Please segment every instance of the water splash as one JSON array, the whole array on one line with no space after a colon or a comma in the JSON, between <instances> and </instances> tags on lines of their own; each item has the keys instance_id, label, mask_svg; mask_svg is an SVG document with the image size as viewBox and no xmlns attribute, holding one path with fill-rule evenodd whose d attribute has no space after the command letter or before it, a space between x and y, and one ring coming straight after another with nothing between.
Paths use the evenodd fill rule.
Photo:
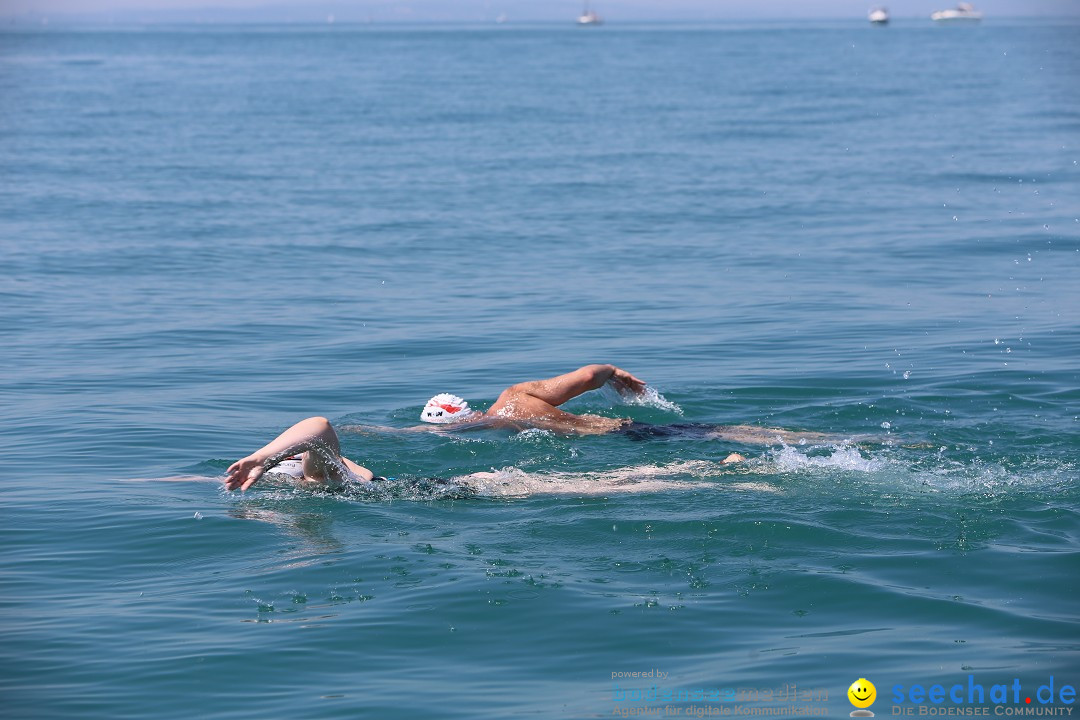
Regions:
<instances>
[{"instance_id":1,"label":"water splash","mask_svg":"<svg viewBox=\"0 0 1080 720\"><path fill-rule=\"evenodd\" d=\"M818 454L814 451L803 451L793 446L783 445L780 449L772 451L770 455L776 469L781 472L796 472L819 469L832 469L846 471L870 473L884 469L888 464L883 460L863 457L858 448L841 444L829 446L830 453L826 455Z\"/></svg>"},{"instance_id":2,"label":"water splash","mask_svg":"<svg viewBox=\"0 0 1080 720\"><path fill-rule=\"evenodd\" d=\"M673 413L680 416L684 414L682 408L675 403L667 399L653 386L646 386L642 393L638 394L620 392L609 384L604 386L602 391L605 397L611 402L625 405L647 407Z\"/></svg>"},{"instance_id":3,"label":"water splash","mask_svg":"<svg viewBox=\"0 0 1080 720\"><path fill-rule=\"evenodd\" d=\"M536 444L545 444L553 440L557 440L560 438L555 433L547 429L537 428L528 428L511 436L511 441L518 442Z\"/></svg>"},{"instance_id":4,"label":"water splash","mask_svg":"<svg viewBox=\"0 0 1080 720\"><path fill-rule=\"evenodd\" d=\"M882 449L869 458L858 447L841 443L832 445L806 448L785 445L769 452L762 462L751 465L748 469L756 474L795 473L811 478L846 473L860 473L859 487L874 488L876 492L900 495L934 493L956 496L978 496L984 498L1004 498L1027 493L1061 493L1071 488L1075 474L1075 464L1054 459L1032 458L1018 462L972 457L951 457L944 447L933 453L920 448L908 450L897 448Z\"/></svg>"},{"instance_id":5,"label":"water splash","mask_svg":"<svg viewBox=\"0 0 1080 720\"><path fill-rule=\"evenodd\" d=\"M1073 486L1076 470L1075 463L1055 459L1033 458L1025 460L1009 462L979 458L951 459L944 456L944 451L907 467L912 482L937 492L974 493L987 497L1007 496L1020 492L1066 492Z\"/></svg>"}]
</instances>

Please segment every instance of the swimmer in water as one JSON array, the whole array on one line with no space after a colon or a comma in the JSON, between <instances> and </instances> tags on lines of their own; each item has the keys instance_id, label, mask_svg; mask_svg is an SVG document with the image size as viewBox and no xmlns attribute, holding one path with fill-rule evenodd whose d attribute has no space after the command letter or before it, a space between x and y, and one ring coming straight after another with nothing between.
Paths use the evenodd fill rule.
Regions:
<instances>
[{"instance_id":1,"label":"swimmer in water","mask_svg":"<svg viewBox=\"0 0 1080 720\"><path fill-rule=\"evenodd\" d=\"M507 428L518 430L537 428L565 434L598 434L621 433L636 441L658 437L691 437L728 440L748 444L769 444L835 440L821 433L793 432L782 429L743 425L722 425L698 423L683 423L660 425L636 422L629 418L613 418L588 414L578 415L561 410L559 406L573 398L608 384L622 396L643 396L648 384L626 371L611 364L592 364L553 378L516 384L504 390L490 408L483 412L471 409L467 401L453 394L443 393L431 398L421 412L421 421L441 426L439 430L457 431L484 428ZM434 430L430 427L413 426L411 431ZM746 459L737 454L731 454L732 461Z\"/></svg>"},{"instance_id":2,"label":"swimmer in water","mask_svg":"<svg viewBox=\"0 0 1080 720\"><path fill-rule=\"evenodd\" d=\"M337 489L348 483L367 483L379 479L372 471L355 463L341 455L339 439L331 423L325 417L313 417L298 422L262 448L235 462L227 469L224 483L227 490L247 490L267 472L276 469L291 476L301 485Z\"/></svg>"},{"instance_id":3,"label":"swimmer in water","mask_svg":"<svg viewBox=\"0 0 1080 720\"><path fill-rule=\"evenodd\" d=\"M325 417L312 417L298 422L262 448L235 462L227 469L224 483L226 489L246 491L266 473L274 471L291 476L301 486L328 489L338 489L350 483L364 484L387 479L375 475L372 471L341 455L339 439L331 423ZM738 462L745 458L732 452L722 463ZM477 478L486 478L491 473L476 473Z\"/></svg>"},{"instance_id":4,"label":"swimmer in water","mask_svg":"<svg viewBox=\"0 0 1080 720\"><path fill-rule=\"evenodd\" d=\"M637 422L629 418L613 418L589 414L578 415L559 409L560 405L584 393L610 385L622 396L642 396L646 390L646 382L611 364L592 364L553 378L519 383L505 389L487 411L472 410L464 399L447 393L436 395L423 408L421 419L430 425L411 427L407 431L456 431L486 428L506 428L518 431L536 427L558 433L584 435L621 433L634 441L662 437L686 437L727 440L747 444L767 444L830 441L837 439L824 434L745 425L721 425L698 423L659 425ZM367 482L380 479L369 470L342 456L336 431L326 418L314 417L302 421L287 430L266 446L228 467L225 483L227 490L247 489L272 467L291 476L299 483L334 488L350 482ZM402 431L401 429L369 426L345 426L346 430ZM746 457L732 452L721 462L728 463L744 461Z\"/></svg>"},{"instance_id":5,"label":"swimmer in water","mask_svg":"<svg viewBox=\"0 0 1080 720\"><path fill-rule=\"evenodd\" d=\"M612 365L593 364L553 378L519 383L506 388L487 411L475 411L460 397L447 393L437 395L428 401L421 414L422 421L454 430L497 427L518 430L538 428L566 434L605 434L618 430L630 421L625 419L586 414L578 415L562 410L558 407L573 398L609 384L621 395L641 395L645 391L646 383L628 372ZM417 426L412 430L433 430L430 426Z\"/></svg>"}]
</instances>

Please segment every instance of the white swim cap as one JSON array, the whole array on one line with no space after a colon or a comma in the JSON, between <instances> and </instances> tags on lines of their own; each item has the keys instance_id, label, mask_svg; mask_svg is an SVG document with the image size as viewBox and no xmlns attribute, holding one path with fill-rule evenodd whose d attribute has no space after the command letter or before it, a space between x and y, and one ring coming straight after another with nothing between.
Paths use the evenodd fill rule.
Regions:
<instances>
[{"instance_id":1,"label":"white swim cap","mask_svg":"<svg viewBox=\"0 0 1080 720\"><path fill-rule=\"evenodd\" d=\"M474 411L470 409L467 401L457 396L447 393L441 393L430 399L425 406L421 414L421 420L429 423L444 424L460 421L473 414Z\"/></svg>"}]
</instances>

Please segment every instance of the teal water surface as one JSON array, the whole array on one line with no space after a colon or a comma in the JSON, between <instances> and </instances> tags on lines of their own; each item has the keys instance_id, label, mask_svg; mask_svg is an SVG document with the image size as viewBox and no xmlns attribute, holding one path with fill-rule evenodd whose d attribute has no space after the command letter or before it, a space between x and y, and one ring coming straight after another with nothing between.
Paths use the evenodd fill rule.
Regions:
<instances>
[{"instance_id":1,"label":"teal water surface","mask_svg":"<svg viewBox=\"0 0 1080 720\"><path fill-rule=\"evenodd\" d=\"M0 432L4 441L0 687L6 717L603 717L663 707L624 693L642 688L812 688L829 695L811 706L846 717L848 685L860 677L878 684L877 714L890 714L894 685L1021 682L1026 692L1080 682L1077 608L1080 306L1080 46L1076 21L988 21L976 27L848 23L569 27L170 27L0 32L0 336ZM301 417L324 415L339 425L412 426L428 396L450 390L483 407L510 383L566 372L588 362L613 362L649 381L662 395L640 406L594 392L569 408L656 423L737 423L829 433L829 442L760 446L697 438L566 437L539 431L458 436L343 430L344 454L397 482L325 496L270 480L241 495L220 489L223 469ZM415 480L475 474L476 495L453 494ZM733 450L749 456L740 467L719 464ZM659 669L664 680L614 676Z\"/></svg>"}]
</instances>

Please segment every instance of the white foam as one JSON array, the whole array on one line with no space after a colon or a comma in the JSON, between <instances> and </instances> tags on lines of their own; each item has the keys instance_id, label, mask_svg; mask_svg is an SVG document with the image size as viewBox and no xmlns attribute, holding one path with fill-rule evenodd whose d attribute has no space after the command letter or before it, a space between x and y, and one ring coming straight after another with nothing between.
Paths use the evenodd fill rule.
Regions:
<instances>
[{"instance_id":1,"label":"white foam","mask_svg":"<svg viewBox=\"0 0 1080 720\"><path fill-rule=\"evenodd\" d=\"M789 445L784 445L770 454L777 470L784 472L797 472L810 469L834 469L846 471L871 473L881 470L887 465L884 461L871 458L864 458L857 448L843 444L830 446L831 451L829 455L809 454Z\"/></svg>"}]
</instances>

